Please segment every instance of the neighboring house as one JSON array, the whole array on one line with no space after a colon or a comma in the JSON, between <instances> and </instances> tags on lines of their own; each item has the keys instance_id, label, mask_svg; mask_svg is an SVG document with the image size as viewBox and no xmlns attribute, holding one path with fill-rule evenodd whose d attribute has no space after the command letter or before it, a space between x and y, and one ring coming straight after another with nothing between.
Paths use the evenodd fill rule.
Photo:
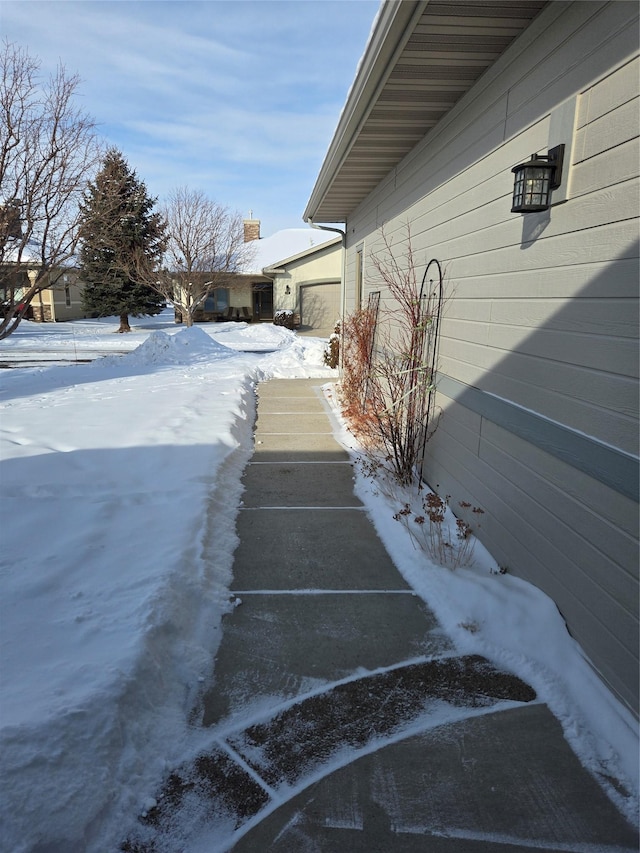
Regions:
<instances>
[{"instance_id":1,"label":"neighboring house","mask_svg":"<svg viewBox=\"0 0 640 853\"><path fill-rule=\"evenodd\" d=\"M336 242L335 233L309 228L284 229L267 238L260 238L260 220L250 219L244 221L245 242L255 242L255 251L242 272L231 274L229 287L216 289L208 296L201 309L194 313L195 322L234 320L255 321L273 321L275 304L276 309L289 306L274 303L274 276L266 270L279 267L281 258L292 259L311 250L315 251L329 241ZM329 264L328 273L325 266L318 275L330 276L322 282L334 281L334 265ZM180 314L176 312L176 322L182 322Z\"/></svg>"},{"instance_id":2,"label":"neighboring house","mask_svg":"<svg viewBox=\"0 0 640 853\"><path fill-rule=\"evenodd\" d=\"M78 271L71 268L61 274L57 270L53 275L55 282L54 286L41 290L33 299L30 306L31 318L38 322L55 322L72 320L84 318L88 316L83 307L82 295L84 284L80 279Z\"/></svg>"},{"instance_id":3,"label":"neighboring house","mask_svg":"<svg viewBox=\"0 0 640 853\"><path fill-rule=\"evenodd\" d=\"M319 337L328 337L333 333L341 314L341 286L343 253L342 238L338 236L319 246L315 246L278 262L276 266L262 269L265 275L273 278L273 299L275 310L292 311L296 320L296 326Z\"/></svg>"},{"instance_id":4,"label":"neighboring house","mask_svg":"<svg viewBox=\"0 0 640 853\"><path fill-rule=\"evenodd\" d=\"M245 282L242 277L233 274L228 277L234 282L231 287L217 287L209 292L201 303L193 311L193 322L212 322L236 319L250 320L251 288L251 282ZM194 273L191 277L189 292L191 298L194 302L201 297L204 287L198 288L197 284L199 280L205 284L210 281L212 274ZM174 293L177 299L180 295L186 302L187 294L180 294L181 285L174 282ZM182 312L176 308L174 312L175 323L183 323L183 318Z\"/></svg>"},{"instance_id":5,"label":"neighboring house","mask_svg":"<svg viewBox=\"0 0 640 853\"><path fill-rule=\"evenodd\" d=\"M42 282L43 288L32 300L24 318L40 322L51 322L77 319L86 317L82 303L82 295L83 285L79 277L79 271L68 264L59 264L47 272ZM4 262L0 267L0 296L3 305L10 301L10 291L12 286L14 304L19 306L20 300L37 278L40 261L40 247L34 241L28 241L24 244L19 235L20 224L18 220L15 234L9 235L16 238L15 242L6 241L3 252ZM0 215L0 227L2 223Z\"/></svg>"},{"instance_id":6,"label":"neighboring house","mask_svg":"<svg viewBox=\"0 0 640 853\"><path fill-rule=\"evenodd\" d=\"M82 300L83 285L79 278L79 272L72 268L57 269L48 274L47 278L55 283L39 291L32 300L25 318L39 322L54 322L84 318L88 316L84 310ZM19 305L21 293L26 293L35 274L24 265L20 265L15 271L14 279L15 295L15 303Z\"/></svg>"},{"instance_id":7,"label":"neighboring house","mask_svg":"<svg viewBox=\"0 0 640 853\"><path fill-rule=\"evenodd\" d=\"M260 270L253 273L254 266L251 262L246 274L232 273L224 277L229 278L229 286L212 289L203 302L193 313L194 322L210 322L230 320L238 320L247 321L273 318L272 303L266 304L258 295L265 286L270 288L271 280L262 276ZM249 219L244 221L244 242L247 243L260 240L260 221ZM197 273L193 274L204 282L210 281L214 274ZM192 298L196 300L203 290L198 291L192 284ZM176 309L175 314L176 324L183 321L182 314Z\"/></svg>"},{"instance_id":8,"label":"neighboring house","mask_svg":"<svg viewBox=\"0 0 640 853\"><path fill-rule=\"evenodd\" d=\"M414 253L423 268L434 257L445 267L446 298L439 342L438 403L443 414L424 461L423 478L442 493L485 509L479 536L501 566L542 588L555 602L598 674L627 706L638 712L638 363L639 45L637 2L506 2L384 2L305 212L306 222L346 224L345 306L348 311L380 287L370 257L381 250L381 228L399 246L410 225ZM513 168L561 144L565 146L561 182L547 211L512 213Z\"/></svg>"}]
</instances>

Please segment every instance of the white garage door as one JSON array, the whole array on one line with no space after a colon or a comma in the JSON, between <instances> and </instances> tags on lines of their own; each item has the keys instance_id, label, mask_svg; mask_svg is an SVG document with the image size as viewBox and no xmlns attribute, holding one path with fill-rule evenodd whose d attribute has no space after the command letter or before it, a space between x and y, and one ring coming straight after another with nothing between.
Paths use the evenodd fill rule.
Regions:
<instances>
[{"instance_id":1,"label":"white garage door","mask_svg":"<svg viewBox=\"0 0 640 853\"><path fill-rule=\"evenodd\" d=\"M335 282L318 283L301 285L300 290L301 312L301 331L311 331L319 337L327 337L334 331L335 325L340 316L340 282Z\"/></svg>"}]
</instances>

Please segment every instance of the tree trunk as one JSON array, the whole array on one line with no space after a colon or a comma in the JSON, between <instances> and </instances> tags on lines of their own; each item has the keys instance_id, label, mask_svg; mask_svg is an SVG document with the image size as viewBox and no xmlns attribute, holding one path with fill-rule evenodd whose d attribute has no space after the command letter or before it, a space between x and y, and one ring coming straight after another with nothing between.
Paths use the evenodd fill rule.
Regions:
<instances>
[{"instance_id":1,"label":"tree trunk","mask_svg":"<svg viewBox=\"0 0 640 853\"><path fill-rule=\"evenodd\" d=\"M125 313L120 315L120 326L117 333L126 333L131 332L131 328L129 324L128 315L129 314Z\"/></svg>"},{"instance_id":2,"label":"tree trunk","mask_svg":"<svg viewBox=\"0 0 640 853\"><path fill-rule=\"evenodd\" d=\"M185 323L187 327L192 327L194 323L193 317L190 311L187 311L184 316L185 318Z\"/></svg>"}]
</instances>

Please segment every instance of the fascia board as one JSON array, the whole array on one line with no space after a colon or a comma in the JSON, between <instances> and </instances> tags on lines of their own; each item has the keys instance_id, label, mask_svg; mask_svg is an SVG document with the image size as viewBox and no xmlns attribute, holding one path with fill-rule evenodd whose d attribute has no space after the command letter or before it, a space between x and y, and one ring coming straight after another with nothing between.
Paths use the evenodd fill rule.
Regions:
<instances>
[{"instance_id":1,"label":"fascia board","mask_svg":"<svg viewBox=\"0 0 640 853\"><path fill-rule=\"evenodd\" d=\"M263 267L263 274L271 274L278 268L284 267L291 263L305 258L326 249L331 248L342 242L342 237L338 236L319 245L311 247L295 255L289 257L267 267Z\"/></svg>"},{"instance_id":2,"label":"fascia board","mask_svg":"<svg viewBox=\"0 0 640 853\"><path fill-rule=\"evenodd\" d=\"M352 147L396 61L427 5L430 0L385 0L369 40L334 134L303 216L305 221L313 220L314 214Z\"/></svg>"}]
</instances>

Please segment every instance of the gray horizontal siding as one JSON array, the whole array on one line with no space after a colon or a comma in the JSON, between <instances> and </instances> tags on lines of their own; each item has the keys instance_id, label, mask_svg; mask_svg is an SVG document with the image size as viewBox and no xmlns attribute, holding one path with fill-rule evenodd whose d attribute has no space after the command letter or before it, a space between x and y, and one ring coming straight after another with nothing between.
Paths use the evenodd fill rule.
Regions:
<instances>
[{"instance_id":1,"label":"gray horizontal siding","mask_svg":"<svg viewBox=\"0 0 640 853\"><path fill-rule=\"evenodd\" d=\"M637 708L638 684L637 539L620 528L620 518L608 521L599 514L600 501L614 501L630 526L635 504L549 455L482 418L481 435L471 429L465 440L459 437L468 414L460 415L462 406L446 408L437 431L429 445L424 472L428 483L453 496L452 505L462 499L486 509L477 535L500 565L539 586L556 602L571 631L604 678L630 708Z\"/></svg>"},{"instance_id":2,"label":"gray horizontal siding","mask_svg":"<svg viewBox=\"0 0 640 853\"><path fill-rule=\"evenodd\" d=\"M428 447L425 471L429 483L459 500L470 500L485 509L480 537L497 560L545 590L557 603L571 631L612 689L632 708L638 709L638 543L637 539L638 441L638 290L639 104L638 7L633 3L551 3L520 38L357 209L347 222L347 299L356 244L365 244L365 285L370 291L381 288L372 271L370 252L382 252L381 227L400 253L409 228L419 275L431 258L437 257L445 268L446 302L441 330L438 370L451 384L441 384L442 421ZM545 214L518 217L510 213L513 165L548 147L559 127L567 134L568 162L558 204ZM575 107L574 133L565 130Z\"/></svg>"},{"instance_id":3,"label":"gray horizontal siding","mask_svg":"<svg viewBox=\"0 0 640 853\"><path fill-rule=\"evenodd\" d=\"M441 374L438 378L438 391L449 399L458 401L466 408L502 427L512 434L544 450L554 458L568 464L637 503L639 496L638 490L639 468L637 455L628 454L611 445L603 444L584 434L574 431L562 424L548 420L531 411Z\"/></svg>"}]
</instances>

